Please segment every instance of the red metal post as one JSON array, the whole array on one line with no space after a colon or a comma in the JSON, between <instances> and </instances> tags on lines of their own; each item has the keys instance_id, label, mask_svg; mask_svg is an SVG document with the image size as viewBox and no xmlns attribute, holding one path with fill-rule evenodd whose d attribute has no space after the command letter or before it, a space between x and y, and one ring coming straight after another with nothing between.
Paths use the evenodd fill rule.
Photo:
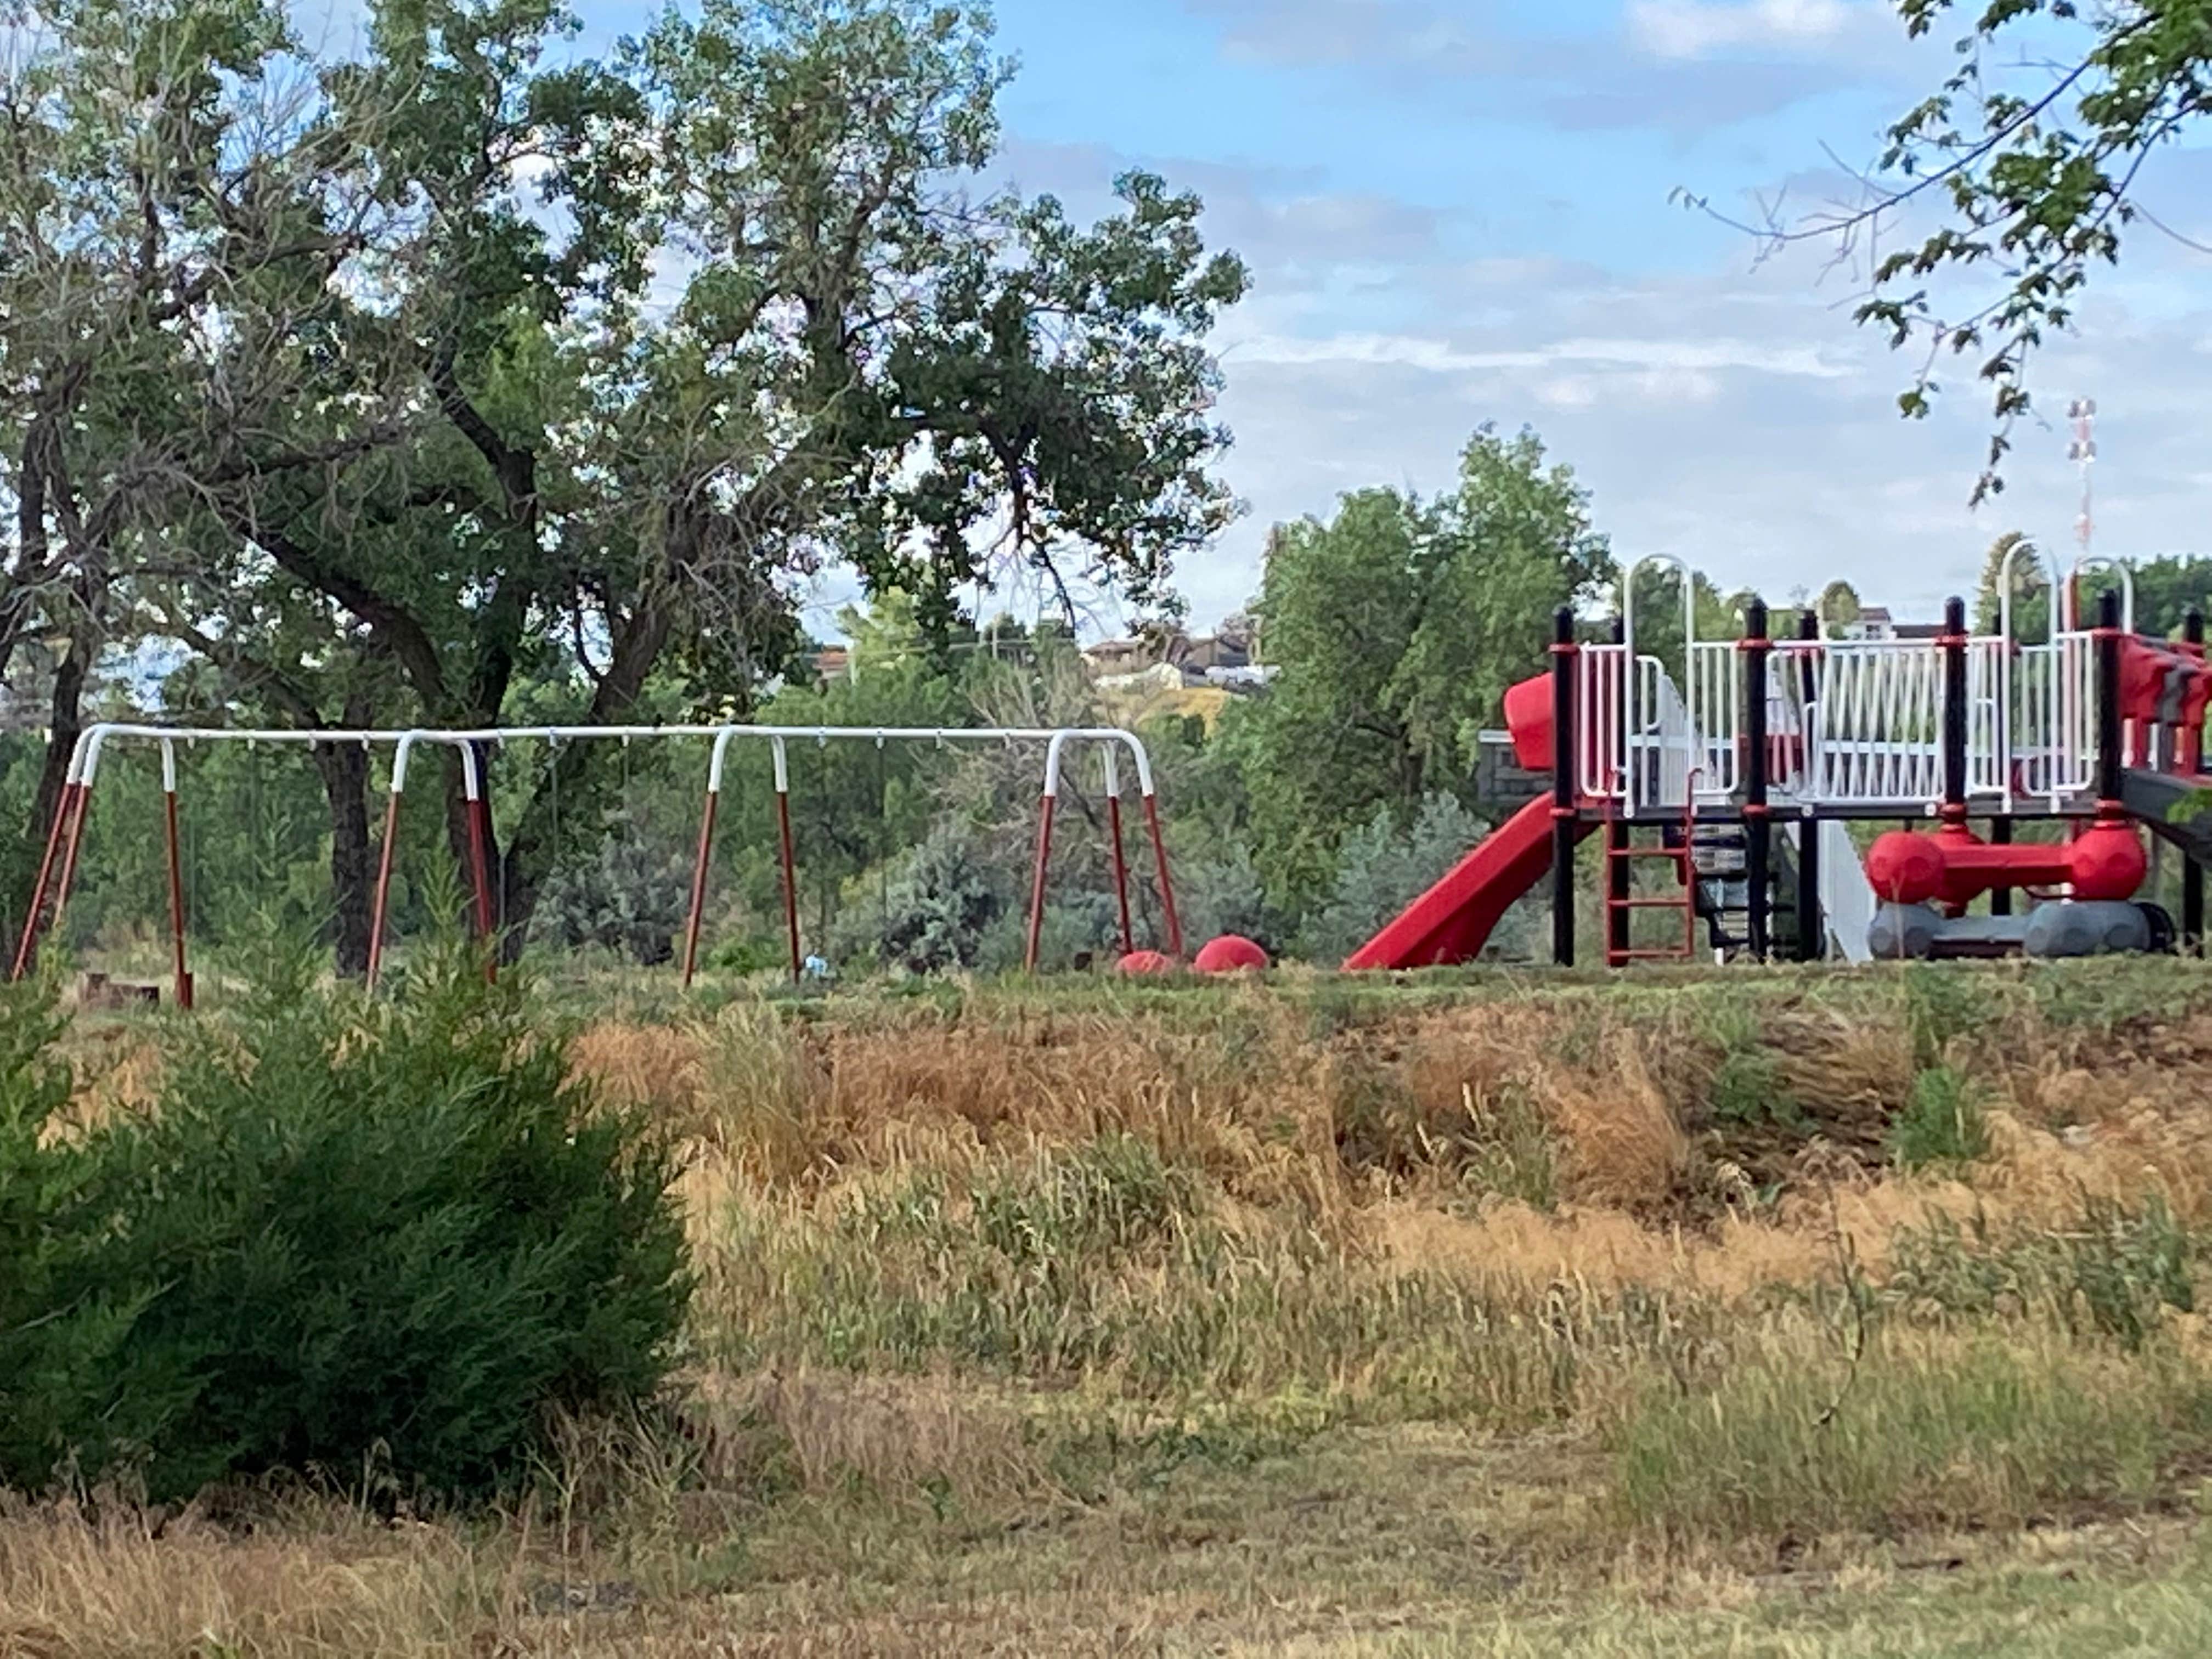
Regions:
<instances>
[{"instance_id":1,"label":"red metal post","mask_svg":"<svg viewBox=\"0 0 2212 1659\"><path fill-rule=\"evenodd\" d=\"M681 983L689 989L695 975L713 838L719 801L719 791L709 789L706 793L691 887Z\"/></svg>"},{"instance_id":2,"label":"red metal post","mask_svg":"<svg viewBox=\"0 0 2212 1659\"><path fill-rule=\"evenodd\" d=\"M367 984L371 992L375 988L380 974L402 792L395 788L389 792L386 823L373 901L372 919L367 968Z\"/></svg>"},{"instance_id":3,"label":"red metal post","mask_svg":"<svg viewBox=\"0 0 2212 1659\"><path fill-rule=\"evenodd\" d=\"M1183 936L1173 893L1167 854L1158 812L1156 793L1147 793L1143 797L1150 837L1154 852L1158 880L1168 935L1168 955L1179 960L1183 951Z\"/></svg>"},{"instance_id":4,"label":"red metal post","mask_svg":"<svg viewBox=\"0 0 2212 1659\"><path fill-rule=\"evenodd\" d=\"M177 793L173 787L164 791L167 865L174 966L175 1000L179 1008L189 1012L194 1006L193 983L187 963L185 900L181 868Z\"/></svg>"},{"instance_id":5,"label":"red metal post","mask_svg":"<svg viewBox=\"0 0 2212 1659\"><path fill-rule=\"evenodd\" d=\"M1040 943L1050 842L1055 801L1054 796L1048 793L1041 797L1039 823L1024 959L1024 970L1032 973L1036 970Z\"/></svg>"},{"instance_id":6,"label":"red metal post","mask_svg":"<svg viewBox=\"0 0 2212 1659\"><path fill-rule=\"evenodd\" d=\"M9 975L10 981L20 980L28 969L39 929L39 925L57 854L74 807L77 785L65 781L58 793L46 842Z\"/></svg>"},{"instance_id":7,"label":"red metal post","mask_svg":"<svg viewBox=\"0 0 2212 1659\"><path fill-rule=\"evenodd\" d=\"M88 814L90 783L82 781L77 787L76 805L66 842L50 926L58 927L72 887L85 821Z\"/></svg>"},{"instance_id":8,"label":"red metal post","mask_svg":"<svg viewBox=\"0 0 2212 1659\"><path fill-rule=\"evenodd\" d=\"M779 787L776 793L783 896L791 973L794 983L802 979L803 967L801 957L793 833L789 810L787 788Z\"/></svg>"},{"instance_id":9,"label":"red metal post","mask_svg":"<svg viewBox=\"0 0 2212 1659\"><path fill-rule=\"evenodd\" d=\"M1117 787L1107 795L1112 866L1116 893L1121 949L1125 957L1134 950L1122 831L1120 793Z\"/></svg>"}]
</instances>

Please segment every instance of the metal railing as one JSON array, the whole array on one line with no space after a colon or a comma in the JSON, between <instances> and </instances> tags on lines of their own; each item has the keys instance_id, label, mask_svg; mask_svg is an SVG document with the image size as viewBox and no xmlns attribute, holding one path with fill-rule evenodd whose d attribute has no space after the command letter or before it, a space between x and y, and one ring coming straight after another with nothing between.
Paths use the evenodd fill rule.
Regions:
<instances>
[{"instance_id":1,"label":"metal railing","mask_svg":"<svg viewBox=\"0 0 2212 1659\"><path fill-rule=\"evenodd\" d=\"M1698 640L1686 568L1663 555L1633 567L1625 580L1621 643L1582 647L1578 786L1583 797L1640 812L1729 799L1741 787L1747 726L1742 656L1735 640ZM1768 664L1766 720L1770 787L1778 797L1808 805L1911 809L1932 806L1943 793L1944 647L1940 640L1782 640L1774 641ZM2014 638L2011 594L2018 549L2003 568L1997 631L1966 640L1966 793L2001 811L2028 800L2061 808L2094 787L2095 748L2094 633L2075 624L2074 584L2091 561L2066 575L2047 572L2057 629L2048 644L2021 645ZM1638 572L1650 563L1674 566L1685 585L1679 684L1660 657L1638 650L1633 599ZM2132 595L2125 568L2117 569L2130 622Z\"/></svg>"}]
</instances>

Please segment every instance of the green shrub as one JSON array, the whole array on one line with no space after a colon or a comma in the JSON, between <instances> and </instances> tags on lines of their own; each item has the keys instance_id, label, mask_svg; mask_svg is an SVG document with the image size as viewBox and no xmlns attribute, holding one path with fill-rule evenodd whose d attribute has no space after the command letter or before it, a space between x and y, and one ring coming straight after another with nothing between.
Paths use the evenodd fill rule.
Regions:
<instances>
[{"instance_id":1,"label":"green shrub","mask_svg":"<svg viewBox=\"0 0 2212 1659\"><path fill-rule=\"evenodd\" d=\"M449 944L415 974L405 998L385 1006L280 985L260 994L232 1028L207 1027L176 1060L156 1113L115 1120L85 1138L67 1183L1 1164L0 1212L26 1202L44 1211L52 1256L30 1289L30 1318L15 1322L20 1363L0 1379L1 1480L33 1486L72 1467L87 1476L128 1466L156 1498L184 1496L210 1481L285 1468L355 1479L372 1463L404 1485L453 1493L484 1492L525 1466L555 1408L586 1410L647 1396L661 1383L690 1291L669 1155L637 1119L603 1110L567 1076L563 1048L528 1028L514 986L483 987L468 952ZM12 1036L0 1041L0 1092L11 1106L44 1087Z\"/></svg>"},{"instance_id":2,"label":"green shrub","mask_svg":"<svg viewBox=\"0 0 2212 1659\"><path fill-rule=\"evenodd\" d=\"M16 1463L22 1448L46 1443L54 1435L57 1387L102 1358L113 1316L105 1304L80 1310L66 1331L53 1327L52 1313L62 1300L58 1282L64 1270L64 1245L55 1219L71 1212L86 1176L86 1159L77 1146L66 1139L49 1139L45 1132L71 1097L71 1071L51 1050L61 1028L51 978L0 987L0 1480Z\"/></svg>"},{"instance_id":3,"label":"green shrub","mask_svg":"<svg viewBox=\"0 0 2212 1659\"><path fill-rule=\"evenodd\" d=\"M547 879L538 908L536 927L554 942L568 949L594 947L620 953L642 966L670 962L687 919L692 859L685 846L651 836L634 806L626 805L612 814L601 840L586 856L564 864Z\"/></svg>"},{"instance_id":4,"label":"green shrub","mask_svg":"<svg viewBox=\"0 0 2212 1659\"><path fill-rule=\"evenodd\" d=\"M841 963L873 959L919 975L975 967L988 933L1006 907L975 836L957 823L933 828L927 838L870 879L871 890L841 915L831 949Z\"/></svg>"},{"instance_id":5,"label":"green shrub","mask_svg":"<svg viewBox=\"0 0 2212 1659\"><path fill-rule=\"evenodd\" d=\"M1971 1079L1949 1066L1936 1065L1921 1069L1914 1077L1910 1100L1892 1121L1888 1139L1893 1157L1905 1169L1972 1162L1986 1155L1990 1144L1989 1127L1977 1086Z\"/></svg>"}]
</instances>

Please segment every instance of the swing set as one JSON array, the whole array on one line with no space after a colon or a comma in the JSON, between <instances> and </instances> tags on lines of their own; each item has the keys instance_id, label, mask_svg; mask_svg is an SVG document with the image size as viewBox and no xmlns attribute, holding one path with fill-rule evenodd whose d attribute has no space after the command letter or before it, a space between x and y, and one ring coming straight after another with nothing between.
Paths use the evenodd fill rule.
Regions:
<instances>
[{"instance_id":1,"label":"swing set","mask_svg":"<svg viewBox=\"0 0 2212 1659\"><path fill-rule=\"evenodd\" d=\"M1024 954L1024 970L1036 969L1055 810L1071 744L1096 749L1100 755L1122 952L1135 950L1123 832L1119 757L1125 751L1133 768L1153 857L1168 956L1179 959L1183 944L1161 827L1149 754L1135 733L1112 727L1032 728L785 726L739 725L569 726L468 729L191 728L105 722L86 726L72 750L9 977L17 981L30 969L40 938L58 924L75 880L84 826L104 751L111 743L156 744L161 756L175 996L183 1009L193 1005L192 979L186 961L187 915L179 847L177 745L221 743L388 747L392 754L384 832L374 891L367 973L373 989L381 969L397 831L411 756L422 744L448 747L459 755L475 927L486 941L498 932L490 866L491 822L483 754L516 741L539 741L551 748L570 741L709 739L711 747L682 954L682 981L688 988L696 973L716 822L732 744L765 743L770 753L779 833L781 890L792 977L803 976L790 789L789 743L810 740L823 749L831 742L920 742L944 750L962 744L1043 744L1042 776Z\"/></svg>"}]
</instances>

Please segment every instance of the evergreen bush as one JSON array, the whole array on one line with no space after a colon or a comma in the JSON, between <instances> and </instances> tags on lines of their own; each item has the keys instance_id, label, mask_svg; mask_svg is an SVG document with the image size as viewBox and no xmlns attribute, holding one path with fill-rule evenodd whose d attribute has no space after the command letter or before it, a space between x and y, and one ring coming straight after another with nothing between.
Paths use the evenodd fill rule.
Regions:
<instances>
[{"instance_id":1,"label":"evergreen bush","mask_svg":"<svg viewBox=\"0 0 2212 1659\"><path fill-rule=\"evenodd\" d=\"M210 1482L286 1468L353 1480L371 1465L405 1486L462 1495L487 1492L526 1467L556 1408L589 1411L652 1395L669 1366L690 1291L670 1151L639 1118L605 1109L568 1075L563 1045L532 1029L514 985L484 986L467 949L448 942L414 975L404 999L383 1006L292 982L267 987L232 1027L207 1026L175 1060L155 1112L112 1119L68 1150L41 1152L28 1120L58 1103L35 1007L0 1004L0 1229L39 1216L44 1244L0 1282L9 1347L0 1373L0 1482L37 1488L63 1472L135 1471L153 1498L183 1498Z\"/></svg>"},{"instance_id":2,"label":"evergreen bush","mask_svg":"<svg viewBox=\"0 0 2212 1659\"><path fill-rule=\"evenodd\" d=\"M832 945L841 963L870 959L920 975L975 967L988 933L1007 908L973 836L955 821L937 825L920 844L894 859L889 870L878 872L842 915Z\"/></svg>"}]
</instances>

